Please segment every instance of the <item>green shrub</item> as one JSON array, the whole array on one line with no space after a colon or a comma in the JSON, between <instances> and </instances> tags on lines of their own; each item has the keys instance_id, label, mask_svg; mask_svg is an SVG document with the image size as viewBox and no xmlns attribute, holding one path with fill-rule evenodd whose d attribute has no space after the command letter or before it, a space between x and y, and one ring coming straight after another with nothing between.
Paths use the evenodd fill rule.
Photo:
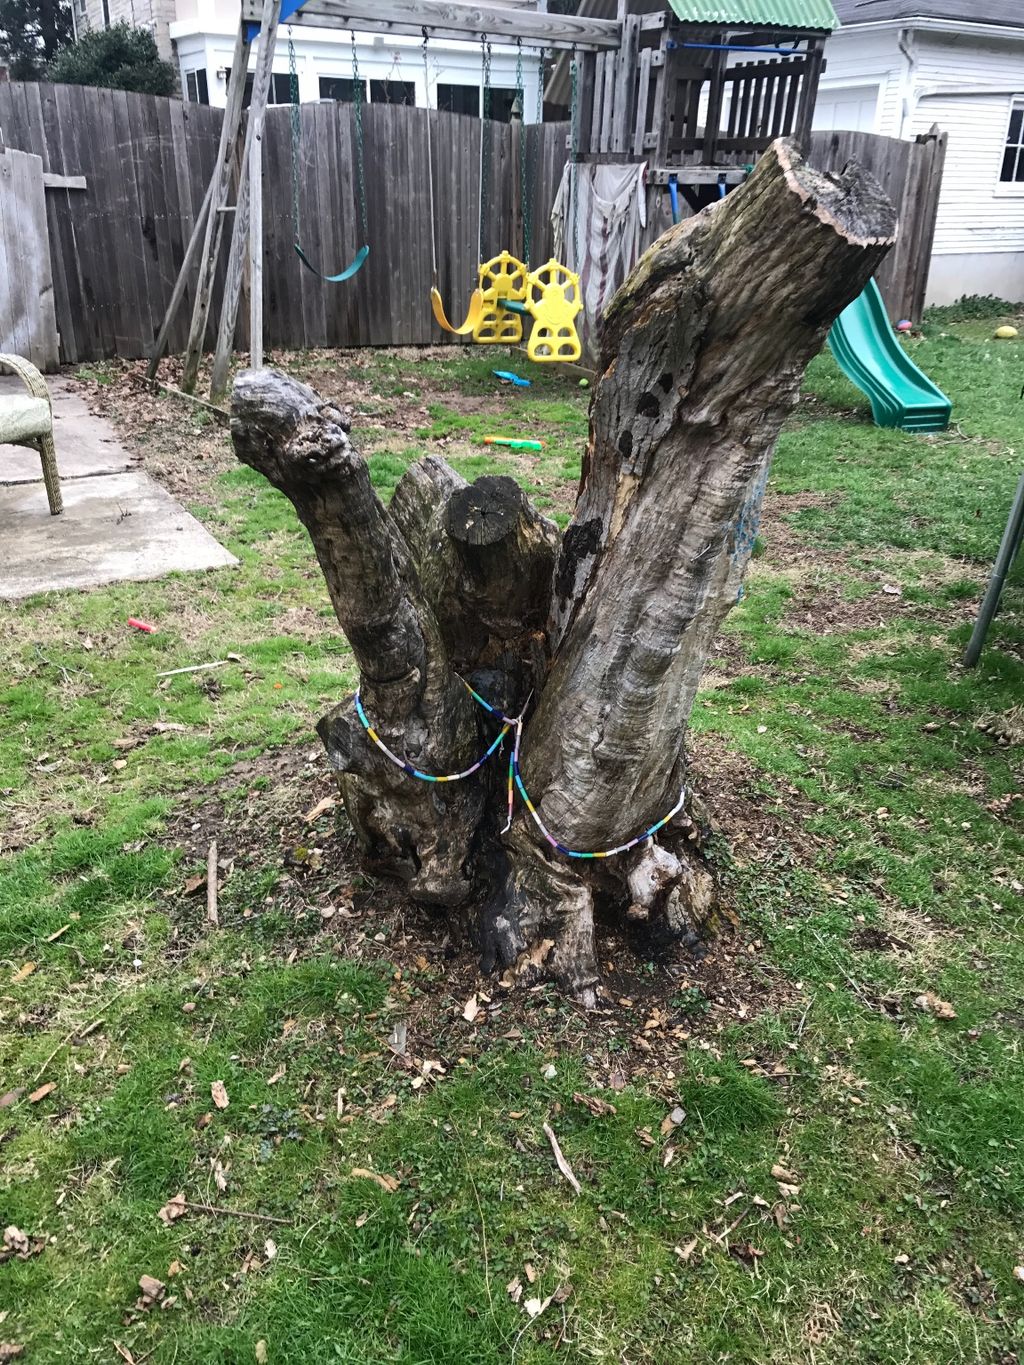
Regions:
<instances>
[{"instance_id":1,"label":"green shrub","mask_svg":"<svg viewBox=\"0 0 1024 1365\"><path fill-rule=\"evenodd\" d=\"M946 323L995 318L1016 312L1020 306L992 295L963 296L950 305L934 305L926 310L925 320L931 322L942 322Z\"/></svg>"},{"instance_id":2,"label":"green shrub","mask_svg":"<svg viewBox=\"0 0 1024 1365\"><path fill-rule=\"evenodd\" d=\"M87 33L76 43L60 52L47 68L47 77L55 82L126 90L157 95L173 95L181 93L178 75L173 65L160 58L153 35L147 30L121 22L107 29Z\"/></svg>"}]
</instances>

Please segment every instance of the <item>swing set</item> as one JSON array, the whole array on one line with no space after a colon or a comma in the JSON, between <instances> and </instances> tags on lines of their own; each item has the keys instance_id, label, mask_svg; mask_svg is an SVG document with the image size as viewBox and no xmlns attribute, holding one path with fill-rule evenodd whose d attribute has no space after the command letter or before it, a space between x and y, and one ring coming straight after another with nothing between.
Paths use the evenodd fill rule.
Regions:
<instances>
[{"instance_id":1,"label":"swing set","mask_svg":"<svg viewBox=\"0 0 1024 1365\"><path fill-rule=\"evenodd\" d=\"M531 316L533 323L526 349L531 360L541 363L578 361L582 348L574 320L582 308L579 276L553 258L536 269L530 269L532 222L528 145L524 137L520 159L519 204L523 222L523 261L505 250L485 261L486 196L490 177L488 121L491 115L491 42L485 35L481 39L481 111L478 210L478 277L462 324L449 322L439 288L432 154L430 132L427 138L427 171L432 273L431 306L436 323L452 336L471 336L475 344L521 345L523 337L523 316ZM525 104L521 37L517 37L516 97L521 111ZM426 87L429 91L428 29L424 26L422 50ZM537 123L542 122L542 81L537 82ZM573 79L572 127L577 123L577 84ZM573 195L575 207L576 177L573 173Z\"/></svg>"},{"instance_id":2,"label":"swing set","mask_svg":"<svg viewBox=\"0 0 1024 1365\"><path fill-rule=\"evenodd\" d=\"M155 379L177 315L191 289L192 307L180 387L188 395L195 389L209 325L225 229L231 237L220 307L209 390L214 403L226 392L244 278L248 275L250 362L254 369L263 365L264 317L262 210L262 142L279 25L398 35L482 42L487 55L489 41L573 52L573 72L578 68L577 50L587 58L616 60L623 41L623 21L549 13L495 2L482 7L468 0L344 0L242 0L230 70L246 73L255 57L247 117L244 103L249 83L240 79L229 84L215 165L150 356L146 375ZM432 308L440 327L483 344L519 344L525 315L534 320L526 351L536 360L569 360L580 353L574 320L581 308L578 279L553 259L531 270L529 243L524 241L525 263L506 250L481 264L466 318L455 327L448 323L438 285L436 229L433 208L433 151L428 142L433 265ZM290 46L293 243L301 267L328 284L348 283L364 268L370 254L363 141L363 89L353 44L356 183L362 243L348 263L334 273L305 249L301 216L301 123L294 46ZM229 203L240 148L242 170L234 203ZM577 127L573 142L574 159L580 152ZM521 167L524 192L527 168Z\"/></svg>"}]
</instances>

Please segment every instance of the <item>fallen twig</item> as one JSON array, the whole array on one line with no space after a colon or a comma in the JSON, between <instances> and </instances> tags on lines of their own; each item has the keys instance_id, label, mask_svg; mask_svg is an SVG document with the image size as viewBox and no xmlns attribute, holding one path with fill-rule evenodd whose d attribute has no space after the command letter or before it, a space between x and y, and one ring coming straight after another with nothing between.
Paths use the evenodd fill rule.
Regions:
<instances>
[{"instance_id":1,"label":"fallen twig","mask_svg":"<svg viewBox=\"0 0 1024 1365\"><path fill-rule=\"evenodd\" d=\"M219 927L218 899L218 851L216 841L211 841L208 851L207 870L207 919L210 924Z\"/></svg>"},{"instance_id":2,"label":"fallen twig","mask_svg":"<svg viewBox=\"0 0 1024 1365\"><path fill-rule=\"evenodd\" d=\"M752 1205L748 1203L720 1234L712 1232L708 1234L720 1243L724 1243L751 1211Z\"/></svg>"},{"instance_id":3,"label":"fallen twig","mask_svg":"<svg viewBox=\"0 0 1024 1365\"><path fill-rule=\"evenodd\" d=\"M195 395L189 394L182 390L158 380L154 380L153 384L156 389L174 397L181 398L212 412L226 422L230 421L230 413L226 409Z\"/></svg>"},{"instance_id":4,"label":"fallen twig","mask_svg":"<svg viewBox=\"0 0 1024 1365\"><path fill-rule=\"evenodd\" d=\"M185 1201L185 1207L189 1210L266 1222L287 1226L293 1226L293 1220L281 1218L263 1214Z\"/></svg>"},{"instance_id":5,"label":"fallen twig","mask_svg":"<svg viewBox=\"0 0 1024 1365\"><path fill-rule=\"evenodd\" d=\"M217 661L174 669L155 674L158 678L162 678L222 667L233 661L225 659Z\"/></svg>"},{"instance_id":6,"label":"fallen twig","mask_svg":"<svg viewBox=\"0 0 1024 1365\"><path fill-rule=\"evenodd\" d=\"M31 1084L35 1084L42 1076L50 1064L62 1049L75 1038L85 1036L95 1028L104 1018L107 1012L116 1000L126 993L127 986L114 995L103 1009L83 1030L77 1028L67 1035L53 1050L45 1060L33 1078Z\"/></svg>"},{"instance_id":7,"label":"fallen twig","mask_svg":"<svg viewBox=\"0 0 1024 1365\"><path fill-rule=\"evenodd\" d=\"M563 1176L570 1184L577 1195L582 1195L582 1189L572 1170L562 1152L554 1132L548 1124L544 1122L543 1130L549 1141L559 1170Z\"/></svg>"}]
</instances>

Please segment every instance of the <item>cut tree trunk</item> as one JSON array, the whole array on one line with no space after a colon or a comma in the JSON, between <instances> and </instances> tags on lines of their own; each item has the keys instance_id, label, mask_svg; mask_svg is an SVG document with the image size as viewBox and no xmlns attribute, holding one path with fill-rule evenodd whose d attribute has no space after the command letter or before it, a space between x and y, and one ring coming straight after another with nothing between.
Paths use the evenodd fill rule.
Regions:
<instances>
[{"instance_id":1,"label":"cut tree trunk","mask_svg":"<svg viewBox=\"0 0 1024 1365\"><path fill-rule=\"evenodd\" d=\"M746 184L719 204L667 232L642 258L606 312L577 508L562 540L510 479L482 479L469 486L442 461L428 456L405 473L389 509L381 507L338 411L301 384L270 371L242 374L234 387L233 432L237 453L289 496L311 535L339 620L356 656L366 713L388 747L414 768L442 776L467 769L497 735L499 722L470 698L462 677L505 715L524 713L521 772L537 817L518 798L511 828L505 830L507 752L462 782L429 784L405 773L381 753L346 700L318 726L370 865L406 879L414 898L456 911L478 941L484 969L503 968L507 982L550 973L587 1004L599 989L594 915L616 918L656 942L698 945L714 919L715 880L700 851L703 820L690 798L656 836L613 858L582 858L628 843L679 805L686 781L684 732L713 636L738 595L755 538L771 455L809 360L820 350L833 319L860 292L895 238L895 211L875 181L853 163L837 176L812 171L789 140L772 145Z\"/></svg>"}]
</instances>

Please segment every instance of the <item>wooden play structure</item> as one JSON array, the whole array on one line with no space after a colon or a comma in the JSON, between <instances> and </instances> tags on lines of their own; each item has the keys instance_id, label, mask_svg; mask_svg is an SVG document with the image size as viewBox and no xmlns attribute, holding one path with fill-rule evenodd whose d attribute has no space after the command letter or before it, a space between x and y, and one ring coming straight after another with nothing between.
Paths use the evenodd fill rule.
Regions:
<instances>
[{"instance_id":1,"label":"wooden play structure","mask_svg":"<svg viewBox=\"0 0 1024 1365\"><path fill-rule=\"evenodd\" d=\"M648 9L646 0L606 0L610 18L552 14L516 1L475 5L452 0L243 0L231 70L247 70L253 50L256 58L248 118L243 118L244 82L230 85L216 164L149 365L153 377L197 261L199 272L185 357L183 387L193 391L209 320L222 235L229 224L231 242L214 354L210 396L219 397L225 390L244 275L248 268L252 365L263 363L262 161L260 147L279 26L307 26L379 33L480 41L485 57L493 40L560 53L559 66L571 92L566 157L572 162L647 162L648 193L699 209L744 179L756 158L779 135L807 139L823 62L823 42L836 23L830 0L669 0L668 6ZM573 360L580 354L574 319L580 308L578 279L556 259L532 269L509 252L485 260L481 251L479 275L464 322L449 323L435 280L430 299L439 327L482 343L521 339L523 314L533 318L527 351L536 360ZM235 205L227 201L240 142L242 167ZM354 264L327 282L349 279L367 258L362 250Z\"/></svg>"},{"instance_id":2,"label":"wooden play structure","mask_svg":"<svg viewBox=\"0 0 1024 1365\"><path fill-rule=\"evenodd\" d=\"M579 73L580 104L574 151L579 161L648 161L648 184L663 192L675 186L693 210L699 209L745 178L753 162L777 136L793 136L803 143L809 137L826 39L838 23L830 0L669 0L667 5L653 6L642 0L618 0L619 47L613 52L584 52ZM551 93L566 89L570 73L556 68Z\"/></svg>"}]
</instances>

